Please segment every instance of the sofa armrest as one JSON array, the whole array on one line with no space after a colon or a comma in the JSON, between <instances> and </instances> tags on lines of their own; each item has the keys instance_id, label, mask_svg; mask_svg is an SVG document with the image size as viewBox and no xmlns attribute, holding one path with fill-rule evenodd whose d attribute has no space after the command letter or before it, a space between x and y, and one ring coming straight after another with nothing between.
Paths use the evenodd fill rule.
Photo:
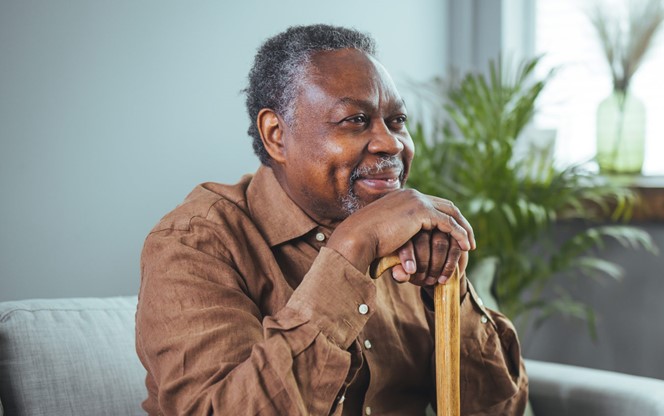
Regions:
<instances>
[{"instance_id":1,"label":"sofa armrest","mask_svg":"<svg viewBox=\"0 0 664 416\"><path fill-rule=\"evenodd\" d=\"M33 416L52 415L67 416L90 415L144 415L140 405L147 395L145 384L145 371L138 359L134 345L134 318L137 300L136 296L123 297L42 299L0 302L0 399L8 416Z\"/></svg>"},{"instance_id":2,"label":"sofa armrest","mask_svg":"<svg viewBox=\"0 0 664 416\"><path fill-rule=\"evenodd\" d=\"M560 364L531 360L525 360L529 378L530 399L535 416L611 416L634 415L647 416L664 415L664 380L641 377L619 373Z\"/></svg>"}]
</instances>

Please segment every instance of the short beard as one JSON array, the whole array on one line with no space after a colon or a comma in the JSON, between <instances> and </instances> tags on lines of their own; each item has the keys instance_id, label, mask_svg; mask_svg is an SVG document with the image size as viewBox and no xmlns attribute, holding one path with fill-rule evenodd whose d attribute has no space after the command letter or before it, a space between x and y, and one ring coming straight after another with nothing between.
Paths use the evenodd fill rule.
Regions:
<instances>
[{"instance_id":1,"label":"short beard","mask_svg":"<svg viewBox=\"0 0 664 416\"><path fill-rule=\"evenodd\" d=\"M361 208L361 206L359 198L351 187L347 195L341 197L341 207L346 216L349 216Z\"/></svg>"},{"instance_id":2,"label":"short beard","mask_svg":"<svg viewBox=\"0 0 664 416\"><path fill-rule=\"evenodd\" d=\"M403 163L398 157L393 156L391 157L381 157L375 165L371 167L367 166L354 169L349 180L349 189L348 193L340 198L341 207L345 214L349 216L363 207L363 206L359 198L355 193L353 188L354 184L360 177L371 174L381 173L383 170L396 167L401 168L402 172L399 179L403 184L404 174Z\"/></svg>"}]
</instances>

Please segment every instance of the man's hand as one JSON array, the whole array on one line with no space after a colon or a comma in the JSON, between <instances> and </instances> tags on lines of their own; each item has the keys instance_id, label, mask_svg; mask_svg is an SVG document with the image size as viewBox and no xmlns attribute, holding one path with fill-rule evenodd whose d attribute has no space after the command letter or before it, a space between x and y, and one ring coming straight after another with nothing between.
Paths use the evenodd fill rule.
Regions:
<instances>
[{"instance_id":1,"label":"man's hand","mask_svg":"<svg viewBox=\"0 0 664 416\"><path fill-rule=\"evenodd\" d=\"M359 210L341 223L332 234L327 246L336 250L359 270L365 271L375 259L397 252L402 262L393 269L393 277L400 282L409 281L416 285L427 286L450 277L457 263L464 269L467 262L467 254L462 260L462 253L475 248L475 243L472 227L454 205L448 200L422 194L415 190L399 190L391 193Z\"/></svg>"},{"instance_id":2,"label":"man's hand","mask_svg":"<svg viewBox=\"0 0 664 416\"><path fill-rule=\"evenodd\" d=\"M437 230L431 231L421 231L396 251L402 263L392 269L392 277L399 282L409 282L421 286L429 286L439 283L444 283L452 274L461 257L462 251L457 241L450 238L450 235Z\"/></svg>"}]
</instances>

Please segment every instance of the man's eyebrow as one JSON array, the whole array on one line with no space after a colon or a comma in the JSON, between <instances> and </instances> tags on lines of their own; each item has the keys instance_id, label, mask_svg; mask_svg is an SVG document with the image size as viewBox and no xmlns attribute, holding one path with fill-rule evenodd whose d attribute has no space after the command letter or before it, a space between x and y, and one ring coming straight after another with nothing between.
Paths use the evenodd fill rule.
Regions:
<instances>
[{"instance_id":1,"label":"man's eyebrow","mask_svg":"<svg viewBox=\"0 0 664 416\"><path fill-rule=\"evenodd\" d=\"M373 108L373 103L367 100L360 99L349 97L343 97L339 99L338 99L336 103L334 104L339 105L352 105L357 107L366 108Z\"/></svg>"},{"instance_id":2,"label":"man's eyebrow","mask_svg":"<svg viewBox=\"0 0 664 416\"><path fill-rule=\"evenodd\" d=\"M337 100L336 105L351 105L362 108L374 108L374 103L368 100L359 99L351 97L343 97ZM406 108L405 100L402 97L397 100L393 100L391 104L391 108L396 109Z\"/></svg>"}]
</instances>

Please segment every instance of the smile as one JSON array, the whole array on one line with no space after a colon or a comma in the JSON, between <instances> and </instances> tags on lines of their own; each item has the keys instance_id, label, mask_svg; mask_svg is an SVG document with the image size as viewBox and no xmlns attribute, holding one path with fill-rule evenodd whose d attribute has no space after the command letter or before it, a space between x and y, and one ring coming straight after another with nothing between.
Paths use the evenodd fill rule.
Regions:
<instances>
[{"instance_id":1,"label":"smile","mask_svg":"<svg viewBox=\"0 0 664 416\"><path fill-rule=\"evenodd\" d=\"M380 174L364 176L357 179L355 183L369 190L381 192L398 189L401 187L400 172L391 172L389 173L385 172Z\"/></svg>"}]
</instances>

